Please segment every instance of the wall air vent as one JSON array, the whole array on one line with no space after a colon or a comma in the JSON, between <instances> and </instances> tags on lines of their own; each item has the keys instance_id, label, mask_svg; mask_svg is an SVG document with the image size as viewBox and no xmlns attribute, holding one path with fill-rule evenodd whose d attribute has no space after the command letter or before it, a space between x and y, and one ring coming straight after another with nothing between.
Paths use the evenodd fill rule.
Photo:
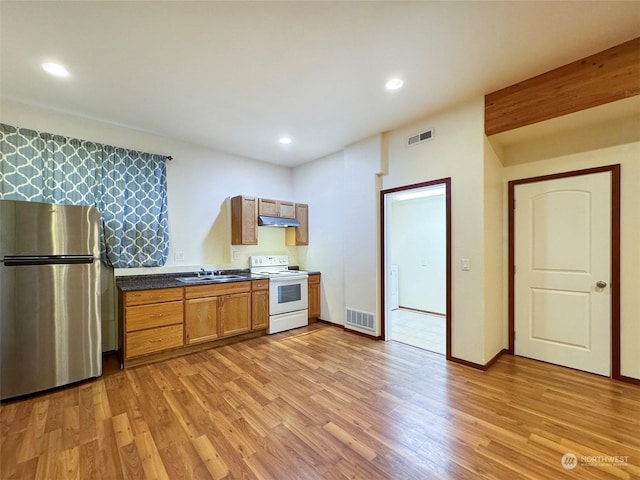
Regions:
<instances>
[{"instance_id":1,"label":"wall air vent","mask_svg":"<svg viewBox=\"0 0 640 480\"><path fill-rule=\"evenodd\" d=\"M350 325L370 330L375 332L374 314L353 309L347 307L346 314L346 325L349 326Z\"/></svg>"},{"instance_id":2,"label":"wall air vent","mask_svg":"<svg viewBox=\"0 0 640 480\"><path fill-rule=\"evenodd\" d=\"M430 129L412 136L408 138L407 146L412 146L433 139L434 133L434 129L432 128Z\"/></svg>"}]
</instances>

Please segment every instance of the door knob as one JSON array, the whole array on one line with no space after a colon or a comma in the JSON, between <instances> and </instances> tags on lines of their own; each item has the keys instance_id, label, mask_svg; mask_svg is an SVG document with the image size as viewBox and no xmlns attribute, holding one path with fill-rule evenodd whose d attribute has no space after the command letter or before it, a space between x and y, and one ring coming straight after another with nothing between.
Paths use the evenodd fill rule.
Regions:
<instances>
[{"instance_id":1,"label":"door knob","mask_svg":"<svg viewBox=\"0 0 640 480\"><path fill-rule=\"evenodd\" d=\"M600 288L605 288L607 286L607 282L603 281L598 281L596 284L597 287Z\"/></svg>"}]
</instances>

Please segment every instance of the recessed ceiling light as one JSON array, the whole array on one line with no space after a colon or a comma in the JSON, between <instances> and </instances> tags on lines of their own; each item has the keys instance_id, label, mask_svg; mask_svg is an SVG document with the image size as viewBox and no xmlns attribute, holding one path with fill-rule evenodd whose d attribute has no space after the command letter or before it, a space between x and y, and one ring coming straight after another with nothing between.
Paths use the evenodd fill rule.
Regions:
<instances>
[{"instance_id":1,"label":"recessed ceiling light","mask_svg":"<svg viewBox=\"0 0 640 480\"><path fill-rule=\"evenodd\" d=\"M404 82L402 79L398 78L393 78L388 81L385 86L389 90L395 90L399 89L403 86Z\"/></svg>"},{"instance_id":2,"label":"recessed ceiling light","mask_svg":"<svg viewBox=\"0 0 640 480\"><path fill-rule=\"evenodd\" d=\"M284 136L279 139L279 142L282 144L287 145L292 143L292 139L288 137Z\"/></svg>"},{"instance_id":3,"label":"recessed ceiling light","mask_svg":"<svg viewBox=\"0 0 640 480\"><path fill-rule=\"evenodd\" d=\"M53 62L47 62L42 64L42 67L44 70L52 75L60 77L65 77L69 75L68 70L63 66L57 63Z\"/></svg>"}]
</instances>

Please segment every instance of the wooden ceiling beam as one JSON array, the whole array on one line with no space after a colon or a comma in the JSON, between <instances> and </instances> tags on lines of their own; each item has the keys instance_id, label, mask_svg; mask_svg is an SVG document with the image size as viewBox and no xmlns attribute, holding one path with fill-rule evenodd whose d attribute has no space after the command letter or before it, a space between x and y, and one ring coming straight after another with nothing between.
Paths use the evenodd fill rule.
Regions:
<instances>
[{"instance_id":1,"label":"wooden ceiling beam","mask_svg":"<svg viewBox=\"0 0 640 480\"><path fill-rule=\"evenodd\" d=\"M574 62L489 94L485 96L485 132L488 136L611 102L640 94L640 37L634 39Z\"/></svg>"}]
</instances>

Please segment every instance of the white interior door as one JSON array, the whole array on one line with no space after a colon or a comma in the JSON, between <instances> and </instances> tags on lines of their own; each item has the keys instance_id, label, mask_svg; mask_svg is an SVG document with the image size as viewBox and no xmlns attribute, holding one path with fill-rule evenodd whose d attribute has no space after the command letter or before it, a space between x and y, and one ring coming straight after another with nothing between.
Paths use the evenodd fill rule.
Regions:
<instances>
[{"instance_id":1,"label":"white interior door","mask_svg":"<svg viewBox=\"0 0 640 480\"><path fill-rule=\"evenodd\" d=\"M515 189L515 354L603 375L609 376L611 367L611 292L610 287L611 265L611 172L606 172L517 185Z\"/></svg>"}]
</instances>

